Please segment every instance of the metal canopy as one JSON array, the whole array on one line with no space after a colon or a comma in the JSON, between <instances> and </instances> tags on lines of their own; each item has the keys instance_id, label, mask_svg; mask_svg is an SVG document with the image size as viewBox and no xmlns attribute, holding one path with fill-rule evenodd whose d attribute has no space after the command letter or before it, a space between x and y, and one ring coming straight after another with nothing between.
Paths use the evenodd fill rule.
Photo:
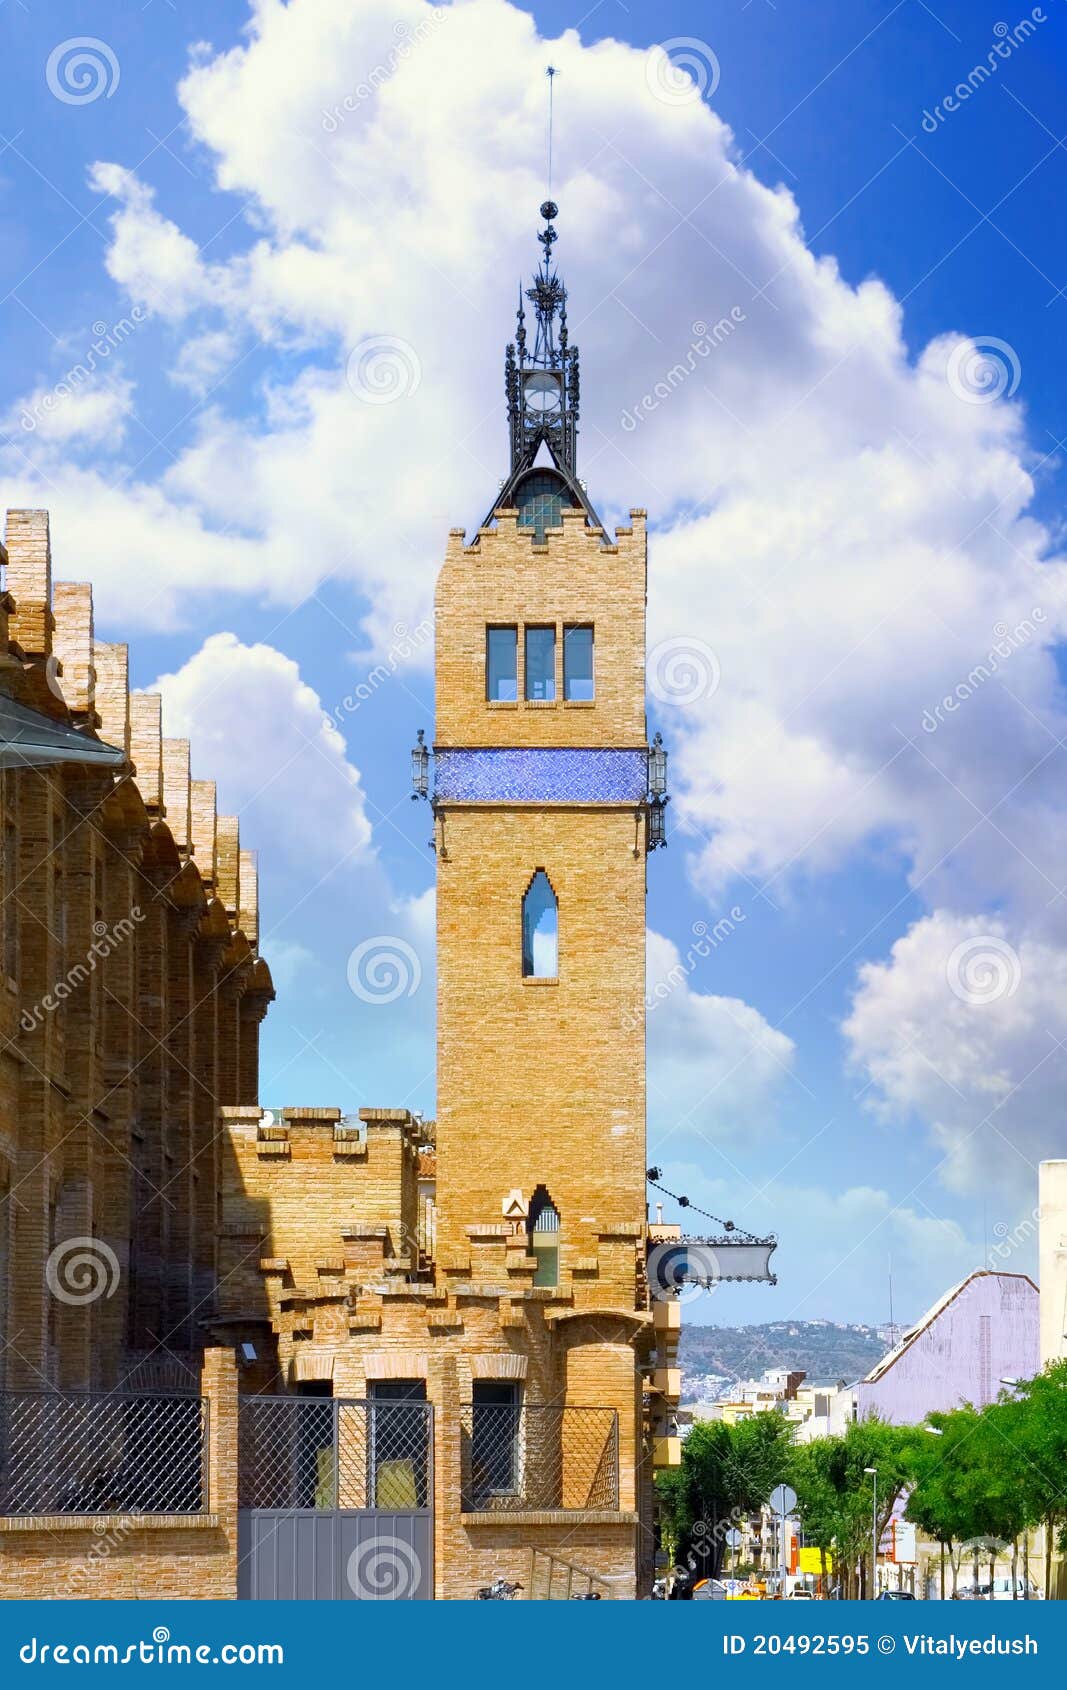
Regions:
<instances>
[{"instance_id":1,"label":"metal canopy","mask_svg":"<svg viewBox=\"0 0 1067 1690\"><path fill-rule=\"evenodd\" d=\"M777 1277L770 1269L770 1258L777 1246L777 1238L773 1236L762 1238L734 1233L726 1236L690 1237L666 1241L656 1246L649 1256L648 1277L654 1295L667 1296L677 1292L684 1285L698 1285L710 1290L720 1283L737 1282L777 1284Z\"/></svg>"},{"instance_id":2,"label":"metal canopy","mask_svg":"<svg viewBox=\"0 0 1067 1690\"><path fill-rule=\"evenodd\" d=\"M7 697L0 696L0 769L13 769L70 763L116 769L124 765L126 758L124 751L94 739L69 726L51 719Z\"/></svg>"}]
</instances>

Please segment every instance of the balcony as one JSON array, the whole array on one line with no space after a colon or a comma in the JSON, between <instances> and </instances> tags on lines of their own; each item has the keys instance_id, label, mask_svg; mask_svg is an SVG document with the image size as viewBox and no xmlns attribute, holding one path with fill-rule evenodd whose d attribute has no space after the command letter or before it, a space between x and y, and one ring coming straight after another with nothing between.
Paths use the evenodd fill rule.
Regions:
<instances>
[{"instance_id":1,"label":"balcony","mask_svg":"<svg viewBox=\"0 0 1067 1690\"><path fill-rule=\"evenodd\" d=\"M615 1409L552 1405L465 1404L461 1408L461 1507L464 1514L515 1516L519 1514L619 1514L618 1418Z\"/></svg>"}]
</instances>

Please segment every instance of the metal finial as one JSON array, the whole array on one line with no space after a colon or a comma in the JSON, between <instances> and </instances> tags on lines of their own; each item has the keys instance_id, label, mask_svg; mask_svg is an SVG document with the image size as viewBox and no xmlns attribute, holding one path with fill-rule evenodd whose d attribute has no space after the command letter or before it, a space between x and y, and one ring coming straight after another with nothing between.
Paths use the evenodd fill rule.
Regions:
<instances>
[{"instance_id":1,"label":"metal finial","mask_svg":"<svg viewBox=\"0 0 1067 1690\"><path fill-rule=\"evenodd\" d=\"M557 67L550 65L546 68L549 90L548 114L547 153L547 163L548 191L550 197L552 192L553 104L554 79L560 73Z\"/></svg>"}]
</instances>

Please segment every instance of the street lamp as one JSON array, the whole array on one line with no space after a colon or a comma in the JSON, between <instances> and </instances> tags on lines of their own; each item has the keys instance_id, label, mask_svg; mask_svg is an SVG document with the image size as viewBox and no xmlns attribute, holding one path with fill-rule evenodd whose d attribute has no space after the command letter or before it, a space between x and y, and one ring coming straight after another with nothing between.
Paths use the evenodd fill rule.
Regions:
<instances>
[{"instance_id":1,"label":"street lamp","mask_svg":"<svg viewBox=\"0 0 1067 1690\"><path fill-rule=\"evenodd\" d=\"M1030 1600L1029 1557L1029 1527L1025 1527L1024 1531L1023 1562L1024 1600ZM1018 1390L1020 1383L1019 1379L1013 1376L1000 1377L999 1384L1014 1390ZM1017 1599L1018 1595L1017 1588L1013 1587L1013 1600Z\"/></svg>"},{"instance_id":2,"label":"street lamp","mask_svg":"<svg viewBox=\"0 0 1067 1690\"><path fill-rule=\"evenodd\" d=\"M864 1473L872 1477L872 1573L871 1577L872 1589L871 1599L877 1599L877 1563L878 1541L877 1510L877 1468L872 1466L864 1468Z\"/></svg>"}]
</instances>

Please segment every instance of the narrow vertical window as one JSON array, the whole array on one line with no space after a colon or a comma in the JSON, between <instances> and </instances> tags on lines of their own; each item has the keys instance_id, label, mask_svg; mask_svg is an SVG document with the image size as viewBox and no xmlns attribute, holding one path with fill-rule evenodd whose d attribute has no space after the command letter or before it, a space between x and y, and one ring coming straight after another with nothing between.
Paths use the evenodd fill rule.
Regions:
<instances>
[{"instance_id":1,"label":"narrow vertical window","mask_svg":"<svg viewBox=\"0 0 1067 1690\"><path fill-rule=\"evenodd\" d=\"M563 643L564 673L564 699L569 701L588 702L594 699L593 653L594 649L592 625L572 625L564 628Z\"/></svg>"},{"instance_id":2,"label":"narrow vertical window","mask_svg":"<svg viewBox=\"0 0 1067 1690\"><path fill-rule=\"evenodd\" d=\"M556 696L555 677L555 628L551 626L530 626L525 629L525 698L530 701L545 701L554 700Z\"/></svg>"},{"instance_id":3,"label":"narrow vertical window","mask_svg":"<svg viewBox=\"0 0 1067 1690\"><path fill-rule=\"evenodd\" d=\"M516 1494L519 1489L521 1410L519 1386L512 1382L475 1380L472 1387L471 1442L470 1452L472 1501L475 1507L484 1506L492 1496Z\"/></svg>"},{"instance_id":4,"label":"narrow vertical window","mask_svg":"<svg viewBox=\"0 0 1067 1690\"><path fill-rule=\"evenodd\" d=\"M487 651L486 656L487 700L498 702L515 702L517 698L517 628L513 626L487 627Z\"/></svg>"},{"instance_id":5,"label":"narrow vertical window","mask_svg":"<svg viewBox=\"0 0 1067 1690\"><path fill-rule=\"evenodd\" d=\"M372 1481L370 1489L376 1507L387 1510L422 1508L427 1505L430 1450L425 1378L377 1381L371 1384L369 1456Z\"/></svg>"},{"instance_id":6,"label":"narrow vertical window","mask_svg":"<svg viewBox=\"0 0 1067 1690\"><path fill-rule=\"evenodd\" d=\"M524 977L555 978L558 974L558 904L546 873L540 869L535 873L523 898L522 911L522 965Z\"/></svg>"},{"instance_id":7,"label":"narrow vertical window","mask_svg":"<svg viewBox=\"0 0 1067 1690\"><path fill-rule=\"evenodd\" d=\"M533 1284L538 1287L555 1287L559 1285L559 1263L560 1217L544 1187L539 1187L531 1204L529 1221L530 1249L537 1262Z\"/></svg>"}]
</instances>

